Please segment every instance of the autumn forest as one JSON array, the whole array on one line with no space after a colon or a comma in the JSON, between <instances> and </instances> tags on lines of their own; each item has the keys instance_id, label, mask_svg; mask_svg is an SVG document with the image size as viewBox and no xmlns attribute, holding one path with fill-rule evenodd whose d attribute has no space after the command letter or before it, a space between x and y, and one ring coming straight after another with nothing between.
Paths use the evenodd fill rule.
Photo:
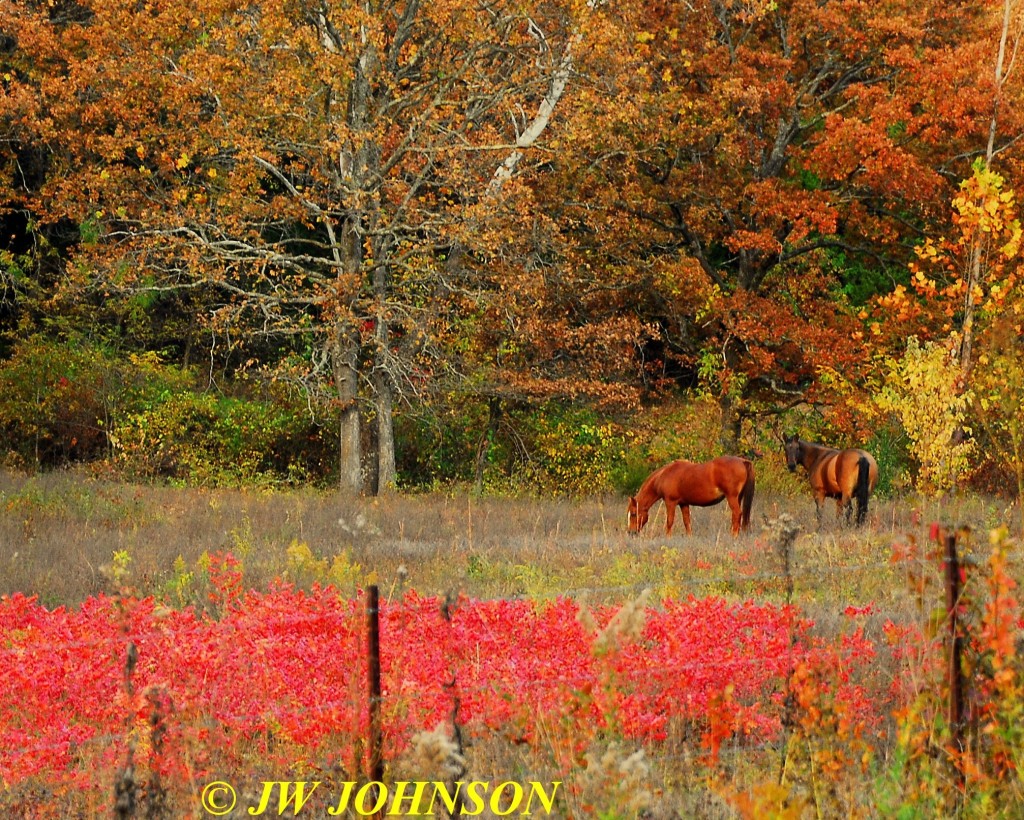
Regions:
<instances>
[{"instance_id":1,"label":"autumn forest","mask_svg":"<svg viewBox=\"0 0 1024 820\"><path fill-rule=\"evenodd\" d=\"M1024 116L1016 57L1023 17L1018 2L709 1L696 2L292 2L47 0L0 2L3 203L0 239L0 420L12 466L102 463L124 475L200 483L313 482L366 492L460 482L500 488L524 474L557 493L627 487L663 450L758 453L774 447L782 430L873 446L907 485L940 490L964 480L1015 492L1024 486L1024 435L1017 410L1024 383L1017 354L1024 302L1017 276L1021 229L1017 216Z\"/></svg>"},{"instance_id":2,"label":"autumn forest","mask_svg":"<svg viewBox=\"0 0 1024 820\"><path fill-rule=\"evenodd\" d=\"M370 816L367 801L429 782L452 818L471 806L461 784L489 789L489 816L508 816L540 782L549 815L568 818L1024 817L1024 670L1018 585L1024 582L1024 286L1019 191L1024 182L1023 2L1012 0L0 0L0 813L35 818L250 816L269 783L295 816ZM697 511L668 534L670 505L627 499L659 464L723 456L742 477L743 529L724 504ZM810 441L856 449L858 514L848 526L809 492Z\"/></svg>"}]
</instances>

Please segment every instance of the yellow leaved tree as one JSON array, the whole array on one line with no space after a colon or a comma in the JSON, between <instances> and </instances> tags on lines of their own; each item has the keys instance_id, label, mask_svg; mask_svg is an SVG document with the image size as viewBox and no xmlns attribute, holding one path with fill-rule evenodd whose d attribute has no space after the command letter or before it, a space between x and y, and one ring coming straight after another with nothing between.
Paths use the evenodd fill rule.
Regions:
<instances>
[{"instance_id":1,"label":"yellow leaved tree","mask_svg":"<svg viewBox=\"0 0 1024 820\"><path fill-rule=\"evenodd\" d=\"M953 487L968 470L975 443L971 438L956 436L959 430L971 431L964 425L973 394L962 389L956 361L959 340L954 334L944 342L921 342L914 336L909 337L903 356L886 360L884 386L874 398L881 411L893 413L900 421L910 441L909 451L919 466L915 484L922 493L937 495Z\"/></svg>"},{"instance_id":2,"label":"yellow leaved tree","mask_svg":"<svg viewBox=\"0 0 1024 820\"><path fill-rule=\"evenodd\" d=\"M975 399L973 408L977 426L984 439L985 456L1005 475L1008 471L1013 479L1018 500L1021 528L1024 533L1024 453L1024 369L1024 343L1021 336L1021 302L1015 302L1016 311L1010 310L1004 320L995 326L980 354L973 375Z\"/></svg>"},{"instance_id":3,"label":"yellow leaved tree","mask_svg":"<svg viewBox=\"0 0 1024 820\"><path fill-rule=\"evenodd\" d=\"M917 435L915 456L920 460L926 448L942 455L945 444L938 439L928 446L922 439L933 434L917 428L923 412L908 410L932 390L936 403L929 412L937 414L952 406L962 421L969 419L978 440L972 447L967 440L973 431L966 426L954 427L950 469L962 473L967 467L959 462L976 453L1002 473L1012 474L1019 499L1024 493L1024 424L1019 413L1024 396L1024 371L1019 340L1024 338L1024 299L1020 269L1022 231L1016 196L1003 177L979 159L952 202L955 236L926 242L916 250L919 261L912 265L912 285L922 299L918 307L942 312L948 330L958 320L958 330L949 335L946 350L933 350L926 356L914 339L902 363L889 369L892 380L880 402L893 408L897 395L906 408L899 414L912 440ZM920 360L915 383L911 385L911 359ZM929 484L931 471L922 460L922 480ZM941 437L948 436L948 430L935 428ZM907 300L906 292L889 298ZM914 401L909 394L924 389Z\"/></svg>"}]
</instances>

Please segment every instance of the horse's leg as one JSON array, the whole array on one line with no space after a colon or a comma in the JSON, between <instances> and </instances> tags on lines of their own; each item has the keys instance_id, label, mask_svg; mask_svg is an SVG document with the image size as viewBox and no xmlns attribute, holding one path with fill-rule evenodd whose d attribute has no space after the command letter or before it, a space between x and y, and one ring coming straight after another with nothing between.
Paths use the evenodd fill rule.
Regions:
<instances>
[{"instance_id":1,"label":"horse's leg","mask_svg":"<svg viewBox=\"0 0 1024 820\"><path fill-rule=\"evenodd\" d=\"M688 505L680 505L680 509L682 516L685 529L688 536L692 534L690 508Z\"/></svg>"},{"instance_id":2,"label":"horse's leg","mask_svg":"<svg viewBox=\"0 0 1024 820\"><path fill-rule=\"evenodd\" d=\"M726 499L732 514L732 525L731 527L732 535L735 536L739 533L740 529L742 511L739 496L726 495Z\"/></svg>"},{"instance_id":3,"label":"horse's leg","mask_svg":"<svg viewBox=\"0 0 1024 820\"><path fill-rule=\"evenodd\" d=\"M676 502L665 498L666 516L666 535L671 535L671 532L674 525Z\"/></svg>"},{"instance_id":4,"label":"horse's leg","mask_svg":"<svg viewBox=\"0 0 1024 820\"><path fill-rule=\"evenodd\" d=\"M857 527L861 527L864 523L866 516L867 508L867 503L862 503L861 499L858 497L855 499L851 499L851 510L855 502L857 506L855 522Z\"/></svg>"},{"instance_id":5,"label":"horse's leg","mask_svg":"<svg viewBox=\"0 0 1024 820\"><path fill-rule=\"evenodd\" d=\"M837 509L837 519L842 527L844 523L848 526L849 522L849 511L848 500L845 493L836 499Z\"/></svg>"},{"instance_id":6,"label":"horse's leg","mask_svg":"<svg viewBox=\"0 0 1024 820\"><path fill-rule=\"evenodd\" d=\"M872 461L863 455L858 459L857 479L852 492L857 502L857 527L863 526L866 517L871 486Z\"/></svg>"},{"instance_id":7,"label":"horse's leg","mask_svg":"<svg viewBox=\"0 0 1024 820\"><path fill-rule=\"evenodd\" d=\"M817 529L820 530L823 522L823 515L824 495L816 493L814 497L816 508Z\"/></svg>"}]
</instances>

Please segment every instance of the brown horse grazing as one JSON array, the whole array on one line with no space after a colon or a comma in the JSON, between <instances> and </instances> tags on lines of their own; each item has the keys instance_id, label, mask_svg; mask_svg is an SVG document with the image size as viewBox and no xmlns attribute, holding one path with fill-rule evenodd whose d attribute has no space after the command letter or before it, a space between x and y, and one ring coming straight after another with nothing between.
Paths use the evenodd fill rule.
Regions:
<instances>
[{"instance_id":1,"label":"brown horse grazing","mask_svg":"<svg viewBox=\"0 0 1024 820\"><path fill-rule=\"evenodd\" d=\"M877 483L878 469L875 459L865 450L855 448L840 450L802 441L795 436L784 437L784 445L788 470L795 471L798 464L803 464L808 476L815 500L819 527L822 520L822 506L826 498L834 498L837 502L837 514L841 516L845 512L846 520L849 524L853 498L857 501L856 524L861 526L866 518L869 496Z\"/></svg>"},{"instance_id":2,"label":"brown horse grazing","mask_svg":"<svg viewBox=\"0 0 1024 820\"><path fill-rule=\"evenodd\" d=\"M676 505L680 507L687 535L691 534L690 506L712 506L726 499L732 512L732 532L735 536L741 529L748 530L755 483L753 465L748 459L732 456L721 456L704 463L695 463L687 461L674 461L658 469L647 478L635 495L630 497L628 507L628 531L637 534L648 521L649 510L659 499L663 499L666 507L666 534L670 536L674 522Z\"/></svg>"}]
</instances>

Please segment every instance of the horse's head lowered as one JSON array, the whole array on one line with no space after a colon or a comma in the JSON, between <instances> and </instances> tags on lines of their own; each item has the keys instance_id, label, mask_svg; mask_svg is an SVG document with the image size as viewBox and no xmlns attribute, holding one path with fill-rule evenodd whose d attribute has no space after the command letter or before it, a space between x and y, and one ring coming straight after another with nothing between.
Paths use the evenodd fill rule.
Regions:
<instances>
[{"instance_id":1,"label":"horse's head lowered","mask_svg":"<svg viewBox=\"0 0 1024 820\"><path fill-rule=\"evenodd\" d=\"M802 463L803 455L803 444L796 435L784 437L783 442L787 466L790 472L794 472L798 464Z\"/></svg>"},{"instance_id":2,"label":"horse's head lowered","mask_svg":"<svg viewBox=\"0 0 1024 820\"><path fill-rule=\"evenodd\" d=\"M647 523L648 517L648 511L640 512L638 503L635 496L630 496L628 503L627 511L628 519L628 531L633 534L638 533L641 528Z\"/></svg>"}]
</instances>

